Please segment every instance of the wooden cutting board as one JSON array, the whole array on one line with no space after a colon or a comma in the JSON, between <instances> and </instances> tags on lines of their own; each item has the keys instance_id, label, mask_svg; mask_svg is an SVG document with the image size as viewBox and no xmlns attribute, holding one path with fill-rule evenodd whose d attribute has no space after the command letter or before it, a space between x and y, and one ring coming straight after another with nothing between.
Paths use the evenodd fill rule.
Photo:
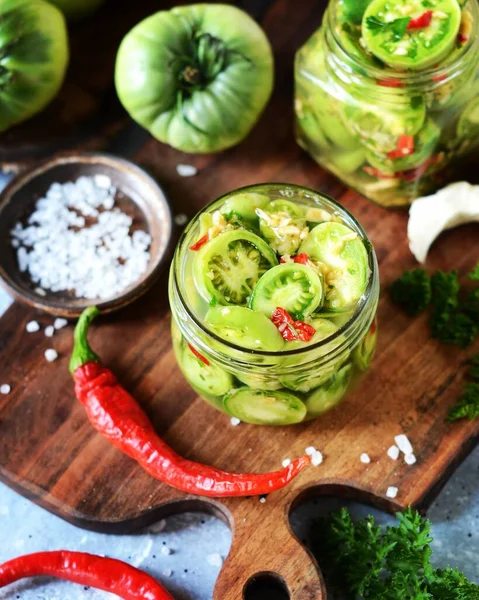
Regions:
<instances>
[{"instance_id":1,"label":"wooden cutting board","mask_svg":"<svg viewBox=\"0 0 479 600\"><path fill-rule=\"evenodd\" d=\"M155 481L93 431L74 395L67 367L71 347L72 327L59 331L53 339L25 332L25 324L34 317L44 326L52 321L17 303L0 319L0 381L12 384L12 394L0 397L0 479L18 492L77 526L99 531L122 533L140 528L166 515L187 510L210 511L224 519L233 529L233 544L215 589L214 600L241 600L246 583L258 573L271 573L282 580L293 600L326 599L318 565L293 535L287 518L292 507L315 494L331 494L358 499L392 512L412 504L424 510L478 439L479 423L446 424L445 415L463 390L467 356L479 350L478 345L466 353L430 340L426 316L413 320L398 311L391 303L386 288L404 269L416 266L406 243L407 213L385 211L366 200L323 171L294 143L292 128L292 62L294 52L320 22L322 8L316 0L276 0L261 19L274 45L278 61L276 94L258 126L243 145L215 157L188 157L152 140L134 157L164 185L175 213L193 214L208 201L235 187L266 181L280 181L308 185L338 198L364 225L374 243L379 260L383 290L379 308L380 338L375 365L356 392L347 401L321 419L299 426L277 429L243 425L233 429L227 417L215 411L194 395L176 366L170 342L166 276L146 297L118 314L98 321L92 331L91 344L148 412L158 431L175 449L187 457L230 470L259 472L277 468L283 458L302 454L306 446L314 445L324 453L324 465L306 470L287 489L269 496L263 505L257 498L214 501L186 496ZM431 252L427 268L460 269L463 274L479 259L478 227L470 225L444 234ZM412 468L385 455L396 434L405 432L413 443L418 462ZM174 167L179 163L195 164L200 172L195 178L179 178ZM47 347L56 347L60 356L56 363L48 364L42 355ZM388 500L384 494L390 484L400 488L397 500ZM372 463L366 466L358 460L362 451L371 455Z\"/></svg>"}]
</instances>

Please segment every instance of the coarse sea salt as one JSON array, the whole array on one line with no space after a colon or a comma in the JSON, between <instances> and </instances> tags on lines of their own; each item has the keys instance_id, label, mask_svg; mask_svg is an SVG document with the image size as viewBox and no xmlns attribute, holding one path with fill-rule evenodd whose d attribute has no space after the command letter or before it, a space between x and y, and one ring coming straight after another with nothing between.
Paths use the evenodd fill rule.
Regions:
<instances>
[{"instance_id":1,"label":"coarse sea salt","mask_svg":"<svg viewBox=\"0 0 479 600\"><path fill-rule=\"evenodd\" d=\"M52 349L47 349L44 354L45 357L48 362L53 362L58 358L58 354L56 350Z\"/></svg>"},{"instance_id":2,"label":"coarse sea salt","mask_svg":"<svg viewBox=\"0 0 479 600\"><path fill-rule=\"evenodd\" d=\"M26 326L26 330L28 333L32 333L37 332L40 330L40 326L38 322L36 321L29 321Z\"/></svg>"},{"instance_id":3,"label":"coarse sea salt","mask_svg":"<svg viewBox=\"0 0 479 600\"><path fill-rule=\"evenodd\" d=\"M400 452L399 448L395 445L392 445L387 451L387 455L393 460L397 460L399 456Z\"/></svg>"},{"instance_id":4,"label":"coarse sea salt","mask_svg":"<svg viewBox=\"0 0 479 600\"><path fill-rule=\"evenodd\" d=\"M50 325L46 327L44 331L44 335L47 337L51 337L54 335L55 329L53 325Z\"/></svg>"},{"instance_id":5,"label":"coarse sea salt","mask_svg":"<svg viewBox=\"0 0 479 600\"><path fill-rule=\"evenodd\" d=\"M240 425L241 424L241 420L240 419L236 417L232 417L230 420L231 425L235 427Z\"/></svg>"},{"instance_id":6,"label":"coarse sea salt","mask_svg":"<svg viewBox=\"0 0 479 600\"><path fill-rule=\"evenodd\" d=\"M391 486L387 488L386 495L389 498L396 498L398 493L398 488L393 486Z\"/></svg>"},{"instance_id":7,"label":"coarse sea salt","mask_svg":"<svg viewBox=\"0 0 479 600\"><path fill-rule=\"evenodd\" d=\"M401 434L394 437L397 446L403 454L407 455L409 454L413 454L413 448L408 438L405 434Z\"/></svg>"},{"instance_id":8,"label":"coarse sea salt","mask_svg":"<svg viewBox=\"0 0 479 600\"><path fill-rule=\"evenodd\" d=\"M360 461L365 464L368 464L372 461L367 453L362 453L360 457Z\"/></svg>"},{"instance_id":9,"label":"coarse sea salt","mask_svg":"<svg viewBox=\"0 0 479 600\"><path fill-rule=\"evenodd\" d=\"M196 175L198 171L197 168L192 165L180 164L179 163L176 167L177 173L182 177L191 177Z\"/></svg>"},{"instance_id":10,"label":"coarse sea salt","mask_svg":"<svg viewBox=\"0 0 479 600\"><path fill-rule=\"evenodd\" d=\"M40 289L52 292L70 291L78 298L92 299L113 297L134 284L147 270L150 260L151 235L142 230L132 231L134 219L115 206L116 190L107 176L99 174L92 177L81 177L75 181L63 183L53 183L44 196L36 202L35 207L25 223L17 223L11 231L12 245L17 247L17 260L20 271L28 273L31 279Z\"/></svg>"},{"instance_id":11,"label":"coarse sea salt","mask_svg":"<svg viewBox=\"0 0 479 600\"><path fill-rule=\"evenodd\" d=\"M8 384L2 384L0 387L0 394L7 395L9 394L11 390L11 386Z\"/></svg>"},{"instance_id":12,"label":"coarse sea salt","mask_svg":"<svg viewBox=\"0 0 479 600\"><path fill-rule=\"evenodd\" d=\"M59 330L67 326L69 324L68 323L67 319L58 317L54 321L53 326L55 330Z\"/></svg>"},{"instance_id":13,"label":"coarse sea salt","mask_svg":"<svg viewBox=\"0 0 479 600\"><path fill-rule=\"evenodd\" d=\"M286 468L291 465L291 459L287 458L282 461L282 465L285 469Z\"/></svg>"}]
</instances>

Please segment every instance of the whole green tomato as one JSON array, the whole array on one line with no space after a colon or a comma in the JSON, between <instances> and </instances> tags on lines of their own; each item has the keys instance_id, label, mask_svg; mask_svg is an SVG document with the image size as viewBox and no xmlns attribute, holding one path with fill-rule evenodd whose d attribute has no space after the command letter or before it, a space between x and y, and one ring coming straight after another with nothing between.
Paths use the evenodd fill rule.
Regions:
<instances>
[{"instance_id":1,"label":"whole green tomato","mask_svg":"<svg viewBox=\"0 0 479 600\"><path fill-rule=\"evenodd\" d=\"M0 0L0 131L4 131L10 127L27 119L39 112L56 96L62 84L68 63L69 51L65 19L59 10L44 0Z\"/></svg>"},{"instance_id":2,"label":"whole green tomato","mask_svg":"<svg viewBox=\"0 0 479 600\"><path fill-rule=\"evenodd\" d=\"M103 4L105 0L47 0L58 7L64 14L67 19L72 22L80 20L92 14Z\"/></svg>"},{"instance_id":3,"label":"whole green tomato","mask_svg":"<svg viewBox=\"0 0 479 600\"><path fill-rule=\"evenodd\" d=\"M218 4L199 4L176 7L169 11L161 11L141 22L130 31L121 43L117 57L115 78L117 92L122 103L133 119L149 130L155 138L185 152L198 153L214 153L235 145L248 135L268 102L273 86L273 57L270 45L263 31L249 15L234 6Z\"/></svg>"}]
</instances>

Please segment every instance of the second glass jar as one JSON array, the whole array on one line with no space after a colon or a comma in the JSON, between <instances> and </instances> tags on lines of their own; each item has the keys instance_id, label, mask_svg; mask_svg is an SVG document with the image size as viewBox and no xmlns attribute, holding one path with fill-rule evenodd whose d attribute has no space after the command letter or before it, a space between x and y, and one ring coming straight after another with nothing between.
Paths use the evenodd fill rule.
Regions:
<instances>
[{"instance_id":1,"label":"second glass jar","mask_svg":"<svg viewBox=\"0 0 479 600\"><path fill-rule=\"evenodd\" d=\"M436 64L418 70L389 68L367 51L362 34L361 15L348 14L347 7L353 3L344 0L331 0L325 14L322 26L297 53L295 69L296 94L295 99L297 140L319 164L334 173L347 184L377 203L386 207L406 206L419 196L430 194L452 177L454 170L466 155L470 156L479 148L479 20L477 0L461 1L462 24L457 40L447 56ZM415 10L426 11L426 3L419 3L415 0L401 0L397 3L380 3L390 10L406 15ZM430 26L435 32L446 15L437 10L431 10L426 13L431 21ZM396 60L401 61L401 55L407 51L407 45L395 50ZM370 25L385 25L379 18ZM407 44L408 32L402 43ZM376 29L372 39L376 42ZM393 22L400 24L403 18Z\"/></svg>"}]
</instances>

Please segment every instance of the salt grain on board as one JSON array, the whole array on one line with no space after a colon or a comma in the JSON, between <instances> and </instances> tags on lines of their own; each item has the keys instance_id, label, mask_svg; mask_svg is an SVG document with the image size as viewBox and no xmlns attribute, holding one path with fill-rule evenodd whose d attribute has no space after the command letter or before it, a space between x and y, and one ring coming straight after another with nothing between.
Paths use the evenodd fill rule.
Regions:
<instances>
[{"instance_id":1,"label":"salt grain on board","mask_svg":"<svg viewBox=\"0 0 479 600\"><path fill-rule=\"evenodd\" d=\"M311 465L315 467L319 466L323 461L323 456L321 452L317 450L315 450L315 451L311 456Z\"/></svg>"},{"instance_id":2,"label":"salt grain on board","mask_svg":"<svg viewBox=\"0 0 479 600\"><path fill-rule=\"evenodd\" d=\"M416 463L417 461L417 460L414 454L406 454L404 458L405 463L408 465L412 465Z\"/></svg>"},{"instance_id":3,"label":"salt grain on board","mask_svg":"<svg viewBox=\"0 0 479 600\"><path fill-rule=\"evenodd\" d=\"M40 330L40 326L38 322L36 321L30 321L26 326L26 330L28 333L32 333L37 332Z\"/></svg>"},{"instance_id":4,"label":"salt grain on board","mask_svg":"<svg viewBox=\"0 0 479 600\"><path fill-rule=\"evenodd\" d=\"M400 452L399 448L397 446L393 445L388 449L387 454L392 460L397 460L399 456Z\"/></svg>"},{"instance_id":5,"label":"salt grain on board","mask_svg":"<svg viewBox=\"0 0 479 600\"><path fill-rule=\"evenodd\" d=\"M11 392L11 386L8 384L2 384L0 387L0 394L7 395Z\"/></svg>"},{"instance_id":6,"label":"salt grain on board","mask_svg":"<svg viewBox=\"0 0 479 600\"><path fill-rule=\"evenodd\" d=\"M282 461L282 465L285 469L286 468L291 464L291 459L287 458Z\"/></svg>"},{"instance_id":7,"label":"salt grain on board","mask_svg":"<svg viewBox=\"0 0 479 600\"><path fill-rule=\"evenodd\" d=\"M151 236L141 229L131 232L134 219L114 206L116 193L109 178L100 174L93 177L80 177L76 181L52 184L43 198L37 201L26 223L17 223L11 231L12 242L19 246L17 250L17 260L20 271L28 273L32 281L41 289L53 292L72 291L76 297L90 299L114 297L136 283L147 270L150 260Z\"/></svg>"},{"instance_id":8,"label":"salt grain on board","mask_svg":"<svg viewBox=\"0 0 479 600\"><path fill-rule=\"evenodd\" d=\"M44 331L44 335L47 337L51 337L54 335L55 329L53 325L50 325L46 327Z\"/></svg>"},{"instance_id":9,"label":"salt grain on board","mask_svg":"<svg viewBox=\"0 0 479 600\"><path fill-rule=\"evenodd\" d=\"M360 461L365 464L368 464L372 461L367 453L362 453L360 457Z\"/></svg>"},{"instance_id":10,"label":"salt grain on board","mask_svg":"<svg viewBox=\"0 0 479 600\"><path fill-rule=\"evenodd\" d=\"M54 362L58 357L58 353L53 349L47 349L44 354L45 357L48 362Z\"/></svg>"},{"instance_id":11,"label":"salt grain on board","mask_svg":"<svg viewBox=\"0 0 479 600\"><path fill-rule=\"evenodd\" d=\"M53 326L56 330L59 330L67 326L69 324L68 323L67 319L61 318L59 317L55 319Z\"/></svg>"},{"instance_id":12,"label":"salt grain on board","mask_svg":"<svg viewBox=\"0 0 479 600\"><path fill-rule=\"evenodd\" d=\"M405 434L401 434L394 437L396 444L403 454L407 455L408 454L412 454L413 452L413 448L409 440Z\"/></svg>"},{"instance_id":13,"label":"salt grain on board","mask_svg":"<svg viewBox=\"0 0 479 600\"><path fill-rule=\"evenodd\" d=\"M239 418L233 417L230 420L231 425L235 427L240 425L241 424L241 420Z\"/></svg>"},{"instance_id":14,"label":"salt grain on board","mask_svg":"<svg viewBox=\"0 0 479 600\"><path fill-rule=\"evenodd\" d=\"M176 167L177 173L182 177L191 177L196 175L198 171L197 168L191 165L182 164L178 164Z\"/></svg>"},{"instance_id":15,"label":"salt grain on board","mask_svg":"<svg viewBox=\"0 0 479 600\"><path fill-rule=\"evenodd\" d=\"M393 486L391 486L387 488L386 495L389 498L396 498L398 493L398 488Z\"/></svg>"}]
</instances>

